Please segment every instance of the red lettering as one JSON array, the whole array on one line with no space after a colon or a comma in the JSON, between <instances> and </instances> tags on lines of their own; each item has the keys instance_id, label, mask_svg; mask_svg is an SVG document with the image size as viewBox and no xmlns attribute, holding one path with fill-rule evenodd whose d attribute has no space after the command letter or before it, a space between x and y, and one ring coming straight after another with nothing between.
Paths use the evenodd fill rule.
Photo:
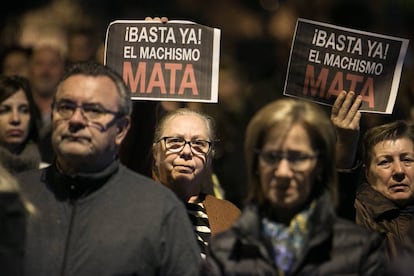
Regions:
<instances>
[{"instance_id":1,"label":"red lettering","mask_svg":"<svg viewBox=\"0 0 414 276\"><path fill-rule=\"evenodd\" d=\"M355 91L357 83L360 83L364 81L364 80L363 76L351 74L347 74L346 79L351 81L351 83L349 87L348 91Z\"/></svg>"},{"instance_id":2,"label":"red lettering","mask_svg":"<svg viewBox=\"0 0 414 276\"><path fill-rule=\"evenodd\" d=\"M182 64L170 63L166 63L165 65L165 69L170 71L170 89L169 93L171 94L175 94L176 76L176 74L177 70L181 70L182 68Z\"/></svg>"},{"instance_id":3,"label":"red lettering","mask_svg":"<svg viewBox=\"0 0 414 276\"><path fill-rule=\"evenodd\" d=\"M150 94L154 92L154 90L158 88L161 94L167 94L167 87L165 81L169 76L169 89L168 93L172 95L176 93L183 94L187 88L191 90L192 95L198 95L198 89L193 66L192 64L186 64L183 72L182 64L176 63L165 63L163 69L163 64L159 62L155 63L152 68L147 68L147 63L148 62L139 62L135 74L130 61L124 61L123 66L123 78L127 85L129 85L132 93L145 93ZM148 80L146 79L147 75L147 69L150 73ZM178 80L179 82L178 91L176 90L177 86Z\"/></svg>"},{"instance_id":4,"label":"red lettering","mask_svg":"<svg viewBox=\"0 0 414 276\"><path fill-rule=\"evenodd\" d=\"M329 70L325 68L322 68L317 80L315 80L315 76L314 67L313 65L308 64L306 68L305 78L303 90L303 94L306 95L308 94L308 90L310 87L310 94L314 97L317 93L318 88L320 92L319 98L320 97L324 97L324 92L326 88L327 79Z\"/></svg>"},{"instance_id":5,"label":"red lettering","mask_svg":"<svg viewBox=\"0 0 414 276\"><path fill-rule=\"evenodd\" d=\"M326 97L328 100L331 96L332 95L339 95L340 92L344 90L343 85L343 73L341 72L337 72L328 90L328 92Z\"/></svg>"},{"instance_id":6,"label":"red lettering","mask_svg":"<svg viewBox=\"0 0 414 276\"><path fill-rule=\"evenodd\" d=\"M146 67L146 63L139 63L138 66L136 73L134 78L134 76L132 70L131 62L127 61L125 61L123 65L123 79L126 83L130 85L131 93L136 93L137 91L138 83L140 83L140 87L139 91L144 94L145 88L145 81Z\"/></svg>"},{"instance_id":7,"label":"red lettering","mask_svg":"<svg viewBox=\"0 0 414 276\"><path fill-rule=\"evenodd\" d=\"M308 95L309 91L311 96L316 97L328 99L333 95L337 96L340 92L344 90L349 91L354 91L358 95L359 93L362 97L362 101L367 102L370 108L375 108L374 88L373 79L371 76L364 80L364 76L347 73L344 76L344 73L340 71L336 72L326 94L325 91L329 73L329 70L326 68L322 68L316 79L315 68L313 65L307 65L306 69L305 76L303 91L303 95ZM356 87L360 84L364 85L363 86L361 91L357 91ZM343 83L345 79L346 83Z\"/></svg>"},{"instance_id":8,"label":"red lettering","mask_svg":"<svg viewBox=\"0 0 414 276\"><path fill-rule=\"evenodd\" d=\"M374 95L374 91L373 80L370 76L370 78L368 78L364 84L363 88L361 90L360 95L362 96L362 100L368 102L368 104L370 108L374 108L375 106Z\"/></svg>"},{"instance_id":9,"label":"red lettering","mask_svg":"<svg viewBox=\"0 0 414 276\"><path fill-rule=\"evenodd\" d=\"M182 94L184 93L184 89L188 88L188 89L192 90L192 94L194 95L198 95L198 90L195 78L194 71L192 64L187 64L185 68L185 69L181 83L179 89L178 94Z\"/></svg>"},{"instance_id":10,"label":"red lettering","mask_svg":"<svg viewBox=\"0 0 414 276\"><path fill-rule=\"evenodd\" d=\"M149 80L147 89L146 90L147 93L152 93L153 89L157 86L160 90L161 94L166 94L166 90L164 78L163 73L161 68L161 64L158 62L156 63L155 63Z\"/></svg>"}]
</instances>

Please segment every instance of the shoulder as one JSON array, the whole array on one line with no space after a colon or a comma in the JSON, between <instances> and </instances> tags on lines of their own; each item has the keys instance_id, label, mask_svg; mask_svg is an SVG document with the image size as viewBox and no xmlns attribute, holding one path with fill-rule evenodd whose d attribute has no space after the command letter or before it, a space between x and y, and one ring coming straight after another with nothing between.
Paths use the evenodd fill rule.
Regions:
<instances>
[{"instance_id":1,"label":"shoulder","mask_svg":"<svg viewBox=\"0 0 414 276\"><path fill-rule=\"evenodd\" d=\"M213 219L216 218L221 221L227 221L230 225L240 217L241 211L238 207L231 202L227 200L217 198L211 195L206 195L205 199L203 202L209 219Z\"/></svg>"},{"instance_id":2,"label":"shoulder","mask_svg":"<svg viewBox=\"0 0 414 276\"><path fill-rule=\"evenodd\" d=\"M164 186L150 178L144 175L134 171L130 169L123 165L120 165L115 177L113 178L116 182L128 187L130 189L142 190L163 194L171 194L170 190Z\"/></svg>"},{"instance_id":3,"label":"shoulder","mask_svg":"<svg viewBox=\"0 0 414 276\"><path fill-rule=\"evenodd\" d=\"M130 169L123 165L120 165L119 169L115 176L112 178L111 183L108 188L111 187L111 193L118 194L127 198L131 198L131 200L139 202L142 204L145 202L148 204L158 204L162 202L166 203L169 202L174 205L178 205L182 204L172 191L163 185L144 175L138 173ZM144 197L147 200L142 200ZM162 204L165 206L168 204ZM141 200L138 200L139 197Z\"/></svg>"},{"instance_id":4,"label":"shoulder","mask_svg":"<svg viewBox=\"0 0 414 276\"><path fill-rule=\"evenodd\" d=\"M340 243L347 244L347 246L353 245L355 246L380 247L382 246L383 240L382 236L378 233L366 228L346 219L338 218L335 224L333 229L336 241Z\"/></svg>"},{"instance_id":5,"label":"shoulder","mask_svg":"<svg viewBox=\"0 0 414 276\"><path fill-rule=\"evenodd\" d=\"M215 197L207 194L203 203L205 207L211 229L211 233L215 235L215 234L226 230L230 228L233 224L240 216L241 212L234 204L227 200L219 199Z\"/></svg>"},{"instance_id":6,"label":"shoulder","mask_svg":"<svg viewBox=\"0 0 414 276\"><path fill-rule=\"evenodd\" d=\"M48 166L45 167L41 169L38 168L25 171L18 173L15 175L17 180L18 180L20 185L30 185L35 182L41 182L42 178L42 175L48 170Z\"/></svg>"},{"instance_id":7,"label":"shoulder","mask_svg":"<svg viewBox=\"0 0 414 276\"><path fill-rule=\"evenodd\" d=\"M362 237L371 235L376 232L374 232L359 225L358 225L352 221L345 219L337 217L335 222L334 225L334 231L342 233L343 232L348 232L348 233L357 235Z\"/></svg>"},{"instance_id":8,"label":"shoulder","mask_svg":"<svg viewBox=\"0 0 414 276\"><path fill-rule=\"evenodd\" d=\"M229 201L224 199L220 199L214 196L210 195L206 195L204 202L204 204L209 206L213 208L215 207L220 209L224 208L230 211L240 214L241 211L240 210L236 205Z\"/></svg>"}]
</instances>

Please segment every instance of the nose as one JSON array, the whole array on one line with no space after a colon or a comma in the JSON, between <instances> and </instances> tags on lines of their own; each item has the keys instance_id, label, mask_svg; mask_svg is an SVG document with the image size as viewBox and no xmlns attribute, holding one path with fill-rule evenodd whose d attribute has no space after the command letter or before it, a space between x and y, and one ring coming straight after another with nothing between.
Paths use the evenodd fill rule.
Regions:
<instances>
[{"instance_id":1,"label":"nose","mask_svg":"<svg viewBox=\"0 0 414 276\"><path fill-rule=\"evenodd\" d=\"M400 161L396 161L395 163L394 161L393 168L393 172L396 173L402 173L404 171L402 162Z\"/></svg>"},{"instance_id":2,"label":"nose","mask_svg":"<svg viewBox=\"0 0 414 276\"><path fill-rule=\"evenodd\" d=\"M20 123L20 115L18 111L19 110L13 110L11 114L11 123L15 125Z\"/></svg>"},{"instance_id":3,"label":"nose","mask_svg":"<svg viewBox=\"0 0 414 276\"><path fill-rule=\"evenodd\" d=\"M75 122L80 122L78 121L85 122L86 120L86 119L81 108L79 107L77 107L73 112L73 113L69 118L70 121Z\"/></svg>"},{"instance_id":4,"label":"nose","mask_svg":"<svg viewBox=\"0 0 414 276\"><path fill-rule=\"evenodd\" d=\"M192 153L192 151L191 147L190 142L186 141L182 150L183 155L184 154L188 154L187 155Z\"/></svg>"},{"instance_id":5,"label":"nose","mask_svg":"<svg viewBox=\"0 0 414 276\"><path fill-rule=\"evenodd\" d=\"M401 162L397 161L396 163L395 161L393 172L393 179L397 181L397 182L401 182L405 178L405 174L403 166Z\"/></svg>"},{"instance_id":6,"label":"nose","mask_svg":"<svg viewBox=\"0 0 414 276\"><path fill-rule=\"evenodd\" d=\"M274 173L276 177L285 178L287 178L292 177L293 173L288 161L284 158L279 162L279 163L275 169L275 171Z\"/></svg>"}]
</instances>

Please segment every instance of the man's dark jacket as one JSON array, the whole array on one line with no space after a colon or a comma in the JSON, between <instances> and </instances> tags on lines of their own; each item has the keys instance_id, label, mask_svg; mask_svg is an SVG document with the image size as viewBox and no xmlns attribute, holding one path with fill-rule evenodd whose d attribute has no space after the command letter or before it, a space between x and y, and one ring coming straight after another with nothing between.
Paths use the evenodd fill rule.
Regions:
<instances>
[{"instance_id":1,"label":"man's dark jacket","mask_svg":"<svg viewBox=\"0 0 414 276\"><path fill-rule=\"evenodd\" d=\"M19 175L24 196L36 207L36 213L29 218L26 241L25 275L74 275L79 276L104 275L196 275L200 259L200 253L184 206L173 193L163 186L115 162L105 170L97 174L88 174L72 176L62 175L54 165L42 170L32 171Z\"/></svg>"}]
</instances>

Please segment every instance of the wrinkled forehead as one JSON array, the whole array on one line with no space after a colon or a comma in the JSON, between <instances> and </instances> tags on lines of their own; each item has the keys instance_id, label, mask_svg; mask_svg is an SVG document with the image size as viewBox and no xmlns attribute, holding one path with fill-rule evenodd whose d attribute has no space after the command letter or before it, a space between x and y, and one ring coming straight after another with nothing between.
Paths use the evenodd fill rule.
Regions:
<instances>
[{"instance_id":1,"label":"wrinkled forehead","mask_svg":"<svg viewBox=\"0 0 414 276\"><path fill-rule=\"evenodd\" d=\"M177 114L165 121L162 131L162 136L183 136L187 138L197 137L208 138L210 137L210 133L207 122L204 118L195 114Z\"/></svg>"},{"instance_id":2,"label":"wrinkled forehead","mask_svg":"<svg viewBox=\"0 0 414 276\"><path fill-rule=\"evenodd\" d=\"M389 139L381 141L374 145L373 150L372 148L372 153L374 156L384 154L398 153L409 152L414 152L414 142L410 139L407 137L401 137L403 138L393 139Z\"/></svg>"}]
</instances>

